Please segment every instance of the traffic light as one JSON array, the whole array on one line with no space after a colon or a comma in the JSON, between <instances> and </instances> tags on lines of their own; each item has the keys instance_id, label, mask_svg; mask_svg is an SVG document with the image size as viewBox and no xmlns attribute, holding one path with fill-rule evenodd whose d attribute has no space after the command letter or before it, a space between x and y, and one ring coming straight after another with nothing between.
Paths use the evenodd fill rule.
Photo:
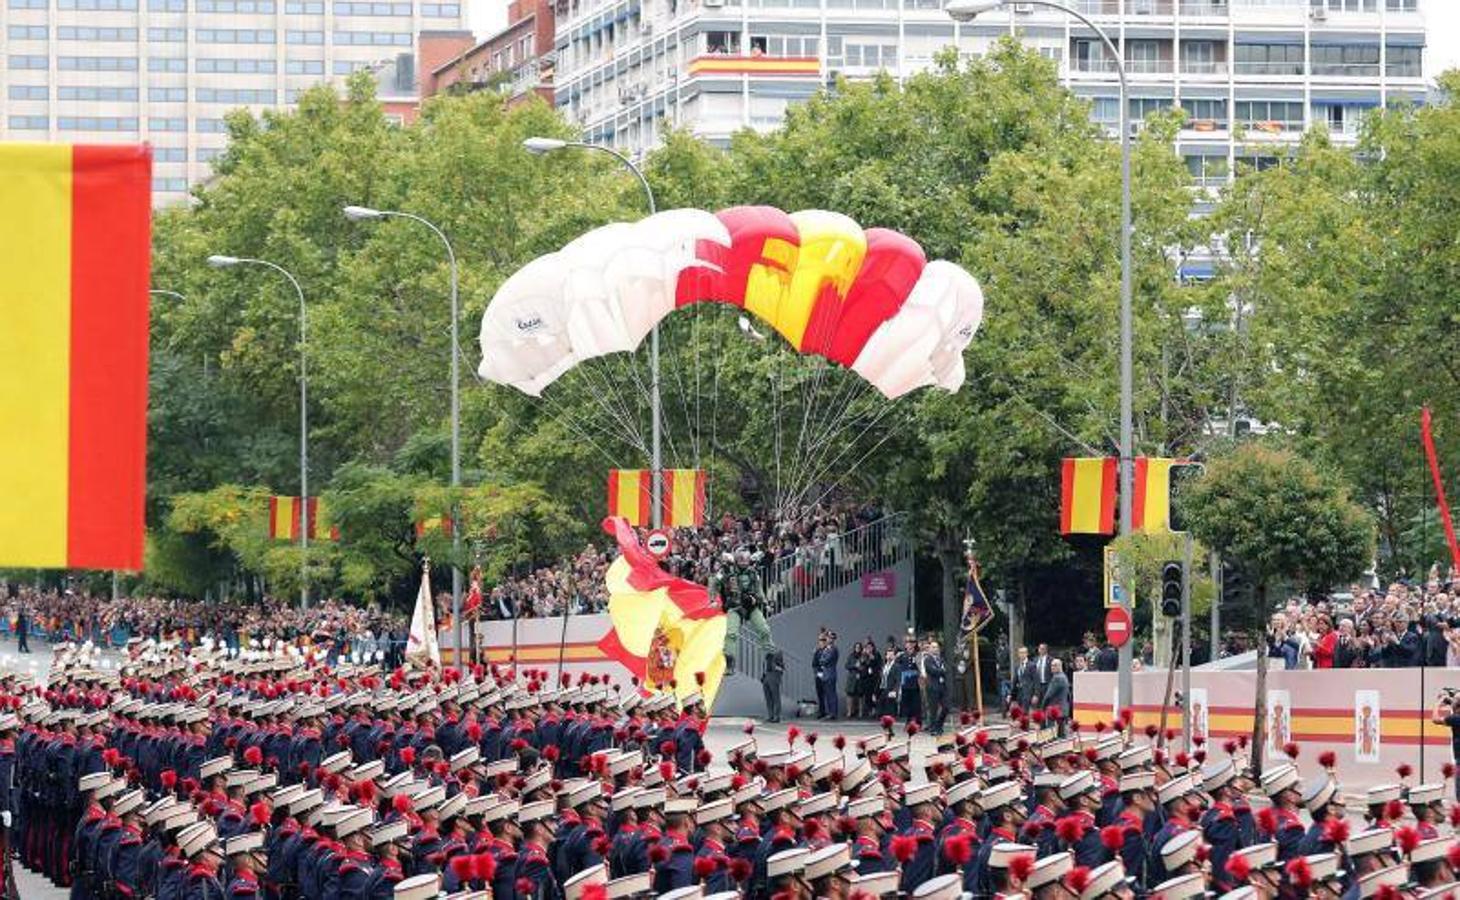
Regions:
<instances>
[{"instance_id":1,"label":"traffic light","mask_svg":"<svg viewBox=\"0 0 1460 900\"><path fill-rule=\"evenodd\" d=\"M1162 565L1161 588L1161 611L1163 615L1173 618L1181 614L1183 587L1183 567L1181 563L1176 561L1167 561Z\"/></svg>"}]
</instances>

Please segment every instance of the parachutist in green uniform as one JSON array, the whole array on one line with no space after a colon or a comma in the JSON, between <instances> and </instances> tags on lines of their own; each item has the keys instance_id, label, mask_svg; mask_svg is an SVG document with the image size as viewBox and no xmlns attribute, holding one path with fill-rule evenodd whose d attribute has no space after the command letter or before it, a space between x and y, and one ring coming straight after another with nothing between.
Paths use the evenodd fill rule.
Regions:
<instances>
[{"instance_id":1,"label":"parachutist in green uniform","mask_svg":"<svg viewBox=\"0 0 1460 900\"><path fill-rule=\"evenodd\" d=\"M725 651L727 672L733 672L742 625L747 626L764 649L773 647L772 635L765 613L765 595L762 583L749 552L742 548L735 551L730 565L717 573L712 580L711 594L718 598L727 616Z\"/></svg>"}]
</instances>

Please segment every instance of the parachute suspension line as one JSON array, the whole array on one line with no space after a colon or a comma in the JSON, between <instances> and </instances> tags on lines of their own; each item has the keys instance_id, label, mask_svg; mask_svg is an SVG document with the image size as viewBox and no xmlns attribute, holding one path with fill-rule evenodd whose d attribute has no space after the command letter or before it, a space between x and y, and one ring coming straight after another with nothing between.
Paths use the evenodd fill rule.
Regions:
<instances>
[{"instance_id":1,"label":"parachute suspension line","mask_svg":"<svg viewBox=\"0 0 1460 900\"><path fill-rule=\"evenodd\" d=\"M814 506L819 504L850 474L856 471L862 463L874 453L896 433L896 428L887 428L885 434L852 464L844 469L842 473L831 480L826 487L809 505Z\"/></svg>"},{"instance_id":2,"label":"parachute suspension line","mask_svg":"<svg viewBox=\"0 0 1460 900\"><path fill-rule=\"evenodd\" d=\"M692 431L694 452L693 467L697 469L702 468L701 425L701 406L699 324L702 304L694 304L691 313L691 345L694 356L693 365L694 399L694 425Z\"/></svg>"},{"instance_id":3,"label":"parachute suspension line","mask_svg":"<svg viewBox=\"0 0 1460 900\"><path fill-rule=\"evenodd\" d=\"M708 452L711 465L707 467L706 490L706 508L708 517L712 509L711 496L711 490L717 444L718 418L718 402L721 375L725 353L713 354L715 362L711 394L710 427L711 431Z\"/></svg>"},{"instance_id":4,"label":"parachute suspension line","mask_svg":"<svg viewBox=\"0 0 1460 900\"><path fill-rule=\"evenodd\" d=\"M598 371L594 365L578 366L581 380L586 383L587 391L591 398L604 412L608 420L616 425L618 436L625 445L639 450L647 457L649 452L636 418L630 415L622 399L606 374ZM596 380L602 378L602 383Z\"/></svg>"},{"instance_id":5,"label":"parachute suspension line","mask_svg":"<svg viewBox=\"0 0 1460 900\"><path fill-rule=\"evenodd\" d=\"M567 409L551 398L544 396L542 398L554 413L553 421L562 423L578 437L606 459L612 468L616 464L614 458L586 429L592 426L587 421L581 425L573 420ZM617 438L613 433L607 432L606 437ZM597 428L603 433L603 426L598 424Z\"/></svg>"},{"instance_id":6,"label":"parachute suspension line","mask_svg":"<svg viewBox=\"0 0 1460 900\"><path fill-rule=\"evenodd\" d=\"M682 346L670 355L671 361L670 370L674 377L679 390L680 407L684 415L685 428L688 433L687 440L690 452L691 465L697 467L698 455L697 433L694 428L690 410L690 405L683 370L685 366ZM672 433L670 429L666 428L666 434ZM683 457L675 457L682 462Z\"/></svg>"},{"instance_id":7,"label":"parachute suspension line","mask_svg":"<svg viewBox=\"0 0 1460 900\"><path fill-rule=\"evenodd\" d=\"M817 481L824 473L832 471L838 462L859 443L864 436L874 428L890 413L896 408L896 404L888 404L872 417L855 436L848 440L836 455L822 465L807 482L807 486L798 498L798 502L813 490ZM874 447L879 447L894 432L890 430ZM870 450L857 460L857 466L870 455ZM832 481L833 485L846 476L843 474ZM853 467L848 467L844 472L850 472Z\"/></svg>"},{"instance_id":8,"label":"parachute suspension line","mask_svg":"<svg viewBox=\"0 0 1460 900\"><path fill-rule=\"evenodd\" d=\"M836 439L842 435L848 422L856 418L859 404L872 388L859 378L848 376L849 387L844 386L838 393L836 401L814 435L806 451L807 468L814 473L836 445Z\"/></svg>"}]
</instances>

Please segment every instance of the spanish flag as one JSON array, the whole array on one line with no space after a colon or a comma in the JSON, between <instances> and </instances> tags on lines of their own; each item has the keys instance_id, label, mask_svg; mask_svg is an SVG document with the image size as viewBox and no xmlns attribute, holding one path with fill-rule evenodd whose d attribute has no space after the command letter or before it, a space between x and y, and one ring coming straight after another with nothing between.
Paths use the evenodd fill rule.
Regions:
<instances>
[{"instance_id":1,"label":"spanish flag","mask_svg":"<svg viewBox=\"0 0 1460 900\"><path fill-rule=\"evenodd\" d=\"M0 143L0 336L5 369L0 384L0 524L0 566L141 570L143 562L150 238L150 149L137 145L93 146L56 144Z\"/></svg>"},{"instance_id":2,"label":"spanish flag","mask_svg":"<svg viewBox=\"0 0 1460 900\"><path fill-rule=\"evenodd\" d=\"M1168 458L1155 458L1139 457L1134 460L1132 511L1132 529L1152 535L1170 533L1170 494L1171 470L1176 461Z\"/></svg>"},{"instance_id":3,"label":"spanish flag","mask_svg":"<svg viewBox=\"0 0 1460 900\"><path fill-rule=\"evenodd\" d=\"M300 536L300 498L296 496L270 496L269 501L269 538L278 540L298 541ZM314 525L318 515L318 497L310 497L308 501L310 530L309 537L315 537Z\"/></svg>"},{"instance_id":4,"label":"spanish flag","mask_svg":"<svg viewBox=\"0 0 1460 900\"><path fill-rule=\"evenodd\" d=\"M1117 460L1112 457L1093 458L1067 458L1062 461L1061 534L1113 534L1117 485Z\"/></svg>"},{"instance_id":5,"label":"spanish flag","mask_svg":"<svg viewBox=\"0 0 1460 900\"><path fill-rule=\"evenodd\" d=\"M662 471L661 520L664 527L697 527L703 524L706 504L706 474L702 469L666 469ZM615 469L608 473L608 516L626 519L631 526L646 527L652 523L652 469Z\"/></svg>"},{"instance_id":6,"label":"spanish flag","mask_svg":"<svg viewBox=\"0 0 1460 900\"><path fill-rule=\"evenodd\" d=\"M423 519L415 523L415 531L418 538L423 537L430 533L437 532L449 537L454 535L454 520L449 516L439 515Z\"/></svg>"}]
</instances>

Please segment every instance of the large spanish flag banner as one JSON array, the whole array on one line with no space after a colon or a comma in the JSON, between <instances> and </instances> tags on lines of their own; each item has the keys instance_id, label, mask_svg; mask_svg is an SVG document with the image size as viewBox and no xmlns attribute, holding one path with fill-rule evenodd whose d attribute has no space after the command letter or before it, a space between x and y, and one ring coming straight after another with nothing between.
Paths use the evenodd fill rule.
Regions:
<instances>
[{"instance_id":1,"label":"large spanish flag banner","mask_svg":"<svg viewBox=\"0 0 1460 900\"><path fill-rule=\"evenodd\" d=\"M700 527L704 522L706 501L705 496L706 482L705 471L701 469L671 469L663 471L662 518L663 524L668 527Z\"/></svg>"},{"instance_id":2,"label":"large spanish flag banner","mask_svg":"<svg viewBox=\"0 0 1460 900\"><path fill-rule=\"evenodd\" d=\"M633 527L645 527L651 524L652 472L646 469L615 469L608 472L607 494L608 517L624 518Z\"/></svg>"},{"instance_id":3,"label":"large spanish flag banner","mask_svg":"<svg viewBox=\"0 0 1460 900\"><path fill-rule=\"evenodd\" d=\"M1171 471L1176 463L1175 459L1139 457L1134 460L1133 483L1132 526L1135 531L1151 534L1165 534L1170 532Z\"/></svg>"},{"instance_id":4,"label":"large spanish flag banner","mask_svg":"<svg viewBox=\"0 0 1460 900\"><path fill-rule=\"evenodd\" d=\"M664 527L697 527L703 524L706 505L706 475L703 469L666 469L662 471L661 520ZM647 527L651 525L652 487L652 469L615 469L608 473L608 516L626 519L633 527Z\"/></svg>"},{"instance_id":5,"label":"large spanish flag banner","mask_svg":"<svg viewBox=\"0 0 1460 900\"><path fill-rule=\"evenodd\" d=\"M1117 460L1113 457L1067 458L1062 461L1061 534L1113 534L1114 528L1117 470Z\"/></svg>"},{"instance_id":6,"label":"large spanish flag banner","mask_svg":"<svg viewBox=\"0 0 1460 900\"><path fill-rule=\"evenodd\" d=\"M135 145L97 146L0 142L0 344L4 349L4 372L0 380L0 486L0 566L140 570L143 564L150 236L150 149Z\"/></svg>"}]
</instances>

